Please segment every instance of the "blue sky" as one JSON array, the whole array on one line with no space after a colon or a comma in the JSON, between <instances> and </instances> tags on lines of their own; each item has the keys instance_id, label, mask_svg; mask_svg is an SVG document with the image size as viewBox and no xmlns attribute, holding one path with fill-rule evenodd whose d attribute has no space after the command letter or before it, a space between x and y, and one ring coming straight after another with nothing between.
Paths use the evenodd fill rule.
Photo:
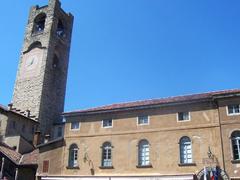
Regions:
<instances>
[{"instance_id":1,"label":"blue sky","mask_svg":"<svg viewBox=\"0 0 240 180\"><path fill-rule=\"evenodd\" d=\"M73 32L65 107L66 111L114 103L172 96L227 89L240 88L239 74L240 70L240 10L240 0L203 0L199 1L187 0L88 0L62 0L62 7L75 16L74 28ZM0 104L8 104L11 100L18 62L23 40L24 31L30 6L38 4L43 5L47 4L47 0L30 0L18 1L1 1L2 8L0 12L1 22L0 34L2 43L0 43L1 60L0 73L1 80L0 87Z\"/></svg>"}]
</instances>

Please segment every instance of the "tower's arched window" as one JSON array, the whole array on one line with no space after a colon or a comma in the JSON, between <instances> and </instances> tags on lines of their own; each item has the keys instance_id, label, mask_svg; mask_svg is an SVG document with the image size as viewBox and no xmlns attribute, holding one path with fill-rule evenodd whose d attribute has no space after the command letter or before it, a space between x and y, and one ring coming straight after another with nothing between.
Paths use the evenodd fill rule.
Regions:
<instances>
[{"instance_id":1,"label":"tower's arched window","mask_svg":"<svg viewBox=\"0 0 240 180\"><path fill-rule=\"evenodd\" d=\"M188 163L192 163L192 144L190 138L185 136L186 137L182 137L180 140L180 162L181 164Z\"/></svg>"},{"instance_id":2,"label":"tower's arched window","mask_svg":"<svg viewBox=\"0 0 240 180\"><path fill-rule=\"evenodd\" d=\"M232 146L233 154L233 159L236 160L240 160L240 131L234 131L231 135Z\"/></svg>"},{"instance_id":3,"label":"tower's arched window","mask_svg":"<svg viewBox=\"0 0 240 180\"><path fill-rule=\"evenodd\" d=\"M102 166L104 167L108 167L112 166L112 147L110 142L105 142L102 147Z\"/></svg>"},{"instance_id":4,"label":"tower's arched window","mask_svg":"<svg viewBox=\"0 0 240 180\"><path fill-rule=\"evenodd\" d=\"M58 23L57 27L57 31L56 32L59 37L65 37L65 31L64 26L61 20L59 20Z\"/></svg>"},{"instance_id":5,"label":"tower's arched window","mask_svg":"<svg viewBox=\"0 0 240 180\"><path fill-rule=\"evenodd\" d=\"M45 26L46 14L42 13L40 14L35 18L34 22L33 33L36 33L44 31Z\"/></svg>"},{"instance_id":6,"label":"tower's arched window","mask_svg":"<svg viewBox=\"0 0 240 180\"><path fill-rule=\"evenodd\" d=\"M146 140L141 140L138 145L138 165L141 166L146 166L150 165L150 153L149 142Z\"/></svg>"},{"instance_id":7,"label":"tower's arched window","mask_svg":"<svg viewBox=\"0 0 240 180\"><path fill-rule=\"evenodd\" d=\"M78 165L78 146L76 144L72 144L69 149L69 165L68 163L69 167L77 167Z\"/></svg>"},{"instance_id":8,"label":"tower's arched window","mask_svg":"<svg viewBox=\"0 0 240 180\"><path fill-rule=\"evenodd\" d=\"M56 56L58 55L54 55L53 62L52 61L52 66L54 69L58 67L59 61L58 57Z\"/></svg>"}]
</instances>

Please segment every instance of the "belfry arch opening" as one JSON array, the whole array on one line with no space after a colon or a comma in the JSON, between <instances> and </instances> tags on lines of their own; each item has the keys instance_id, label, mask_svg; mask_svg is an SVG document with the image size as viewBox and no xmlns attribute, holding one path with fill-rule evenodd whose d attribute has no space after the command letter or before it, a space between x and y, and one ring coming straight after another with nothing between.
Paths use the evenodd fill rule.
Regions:
<instances>
[{"instance_id":1,"label":"belfry arch opening","mask_svg":"<svg viewBox=\"0 0 240 180\"><path fill-rule=\"evenodd\" d=\"M33 33L36 33L43 32L45 28L46 14L44 13L42 13L38 15L34 20Z\"/></svg>"}]
</instances>

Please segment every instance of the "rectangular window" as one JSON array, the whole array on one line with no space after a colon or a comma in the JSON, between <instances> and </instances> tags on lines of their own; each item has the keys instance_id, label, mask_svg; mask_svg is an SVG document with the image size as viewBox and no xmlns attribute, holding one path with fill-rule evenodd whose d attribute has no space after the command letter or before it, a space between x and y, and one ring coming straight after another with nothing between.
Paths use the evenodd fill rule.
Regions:
<instances>
[{"instance_id":1,"label":"rectangular window","mask_svg":"<svg viewBox=\"0 0 240 180\"><path fill-rule=\"evenodd\" d=\"M227 109L228 111L228 115L239 115L240 113L240 105L238 104L234 104L236 105L228 105Z\"/></svg>"},{"instance_id":2,"label":"rectangular window","mask_svg":"<svg viewBox=\"0 0 240 180\"><path fill-rule=\"evenodd\" d=\"M42 172L44 173L48 173L49 167L49 160L44 160L43 163L43 167Z\"/></svg>"},{"instance_id":3,"label":"rectangular window","mask_svg":"<svg viewBox=\"0 0 240 180\"><path fill-rule=\"evenodd\" d=\"M188 112L179 112L178 115L178 121L186 121L190 120L190 113Z\"/></svg>"},{"instance_id":4,"label":"rectangular window","mask_svg":"<svg viewBox=\"0 0 240 180\"><path fill-rule=\"evenodd\" d=\"M145 125L149 124L149 116L138 116L138 125Z\"/></svg>"},{"instance_id":5,"label":"rectangular window","mask_svg":"<svg viewBox=\"0 0 240 180\"><path fill-rule=\"evenodd\" d=\"M78 130L80 127L80 123L78 122L72 122L71 125L71 130Z\"/></svg>"},{"instance_id":6,"label":"rectangular window","mask_svg":"<svg viewBox=\"0 0 240 180\"><path fill-rule=\"evenodd\" d=\"M112 127L112 119L106 119L102 120L102 127L107 128Z\"/></svg>"}]
</instances>

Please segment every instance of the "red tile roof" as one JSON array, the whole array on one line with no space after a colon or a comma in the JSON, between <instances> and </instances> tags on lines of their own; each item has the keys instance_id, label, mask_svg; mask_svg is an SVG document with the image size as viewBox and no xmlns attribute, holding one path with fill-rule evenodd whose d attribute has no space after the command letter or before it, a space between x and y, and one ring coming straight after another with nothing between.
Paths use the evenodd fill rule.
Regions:
<instances>
[{"instance_id":1,"label":"red tile roof","mask_svg":"<svg viewBox=\"0 0 240 180\"><path fill-rule=\"evenodd\" d=\"M22 155L22 158L20 162L21 165L32 165L37 164L39 154L39 150L37 149L35 149L35 150L29 153Z\"/></svg>"},{"instance_id":2,"label":"red tile roof","mask_svg":"<svg viewBox=\"0 0 240 180\"><path fill-rule=\"evenodd\" d=\"M29 153L23 155L17 152L12 148L10 147L6 144L2 142L0 142L0 152L10 160L17 165L35 165L37 164L38 154L39 154L38 149L36 149L33 151Z\"/></svg>"},{"instance_id":3,"label":"red tile roof","mask_svg":"<svg viewBox=\"0 0 240 180\"><path fill-rule=\"evenodd\" d=\"M15 110L14 109L10 110L5 106L1 104L0 105L0 109L1 109L7 112L11 112L17 115L25 118L26 119L31 121L35 123L39 123L39 122L32 118L25 116L27 115L22 114L19 112Z\"/></svg>"},{"instance_id":4,"label":"red tile roof","mask_svg":"<svg viewBox=\"0 0 240 180\"><path fill-rule=\"evenodd\" d=\"M1 152L12 161L16 164L18 164L20 160L22 155L14 150L14 149L10 147L4 143L1 142L0 145L0 152Z\"/></svg>"},{"instance_id":5,"label":"red tile roof","mask_svg":"<svg viewBox=\"0 0 240 180\"><path fill-rule=\"evenodd\" d=\"M99 113L115 111L120 110L125 110L143 107L147 107L151 106L168 104L175 103L187 102L204 100L205 99L210 99L214 97L215 96L233 94L240 93L240 89L231 89L233 90L228 90L209 92L207 93L195 94L180 96L170 97L158 99L154 99L146 100L131 102L122 103L114 104L98 107L83 110L79 110L67 112L63 113L65 116L77 114L81 115L82 114Z\"/></svg>"}]
</instances>

